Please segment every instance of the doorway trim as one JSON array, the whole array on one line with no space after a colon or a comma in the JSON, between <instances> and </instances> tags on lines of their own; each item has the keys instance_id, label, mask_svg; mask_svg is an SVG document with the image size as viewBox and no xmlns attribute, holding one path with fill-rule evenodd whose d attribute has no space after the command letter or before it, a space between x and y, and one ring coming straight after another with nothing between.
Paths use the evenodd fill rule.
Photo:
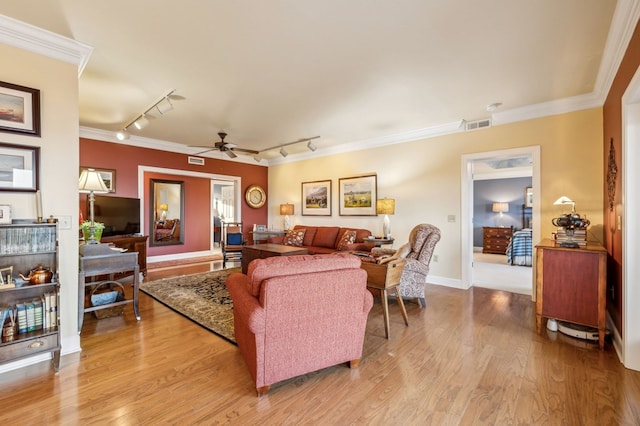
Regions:
<instances>
[{"instance_id":1,"label":"doorway trim","mask_svg":"<svg viewBox=\"0 0 640 426\"><path fill-rule=\"evenodd\" d=\"M640 157L640 67L636 72L622 98L622 161L623 165L622 188L622 212L616 207L615 227L622 228L622 295L623 299L622 314L622 329L623 336L619 355L626 368L640 371L640 326L640 311L637 307L640 303L640 264L637 260L640 253L640 244L637 239L640 220L637 216L640 206L640 195L630 187L640 181L640 173L637 162Z\"/></svg>"},{"instance_id":2,"label":"doorway trim","mask_svg":"<svg viewBox=\"0 0 640 426\"><path fill-rule=\"evenodd\" d=\"M461 158L461 275L462 289L471 288L473 281L473 163L477 160L498 157L510 157L526 155L530 155L532 159L532 182L533 198L532 219L534 224L532 233L533 241L540 241L541 233L539 224L540 210L540 146L529 146L520 148L465 154ZM535 269L532 275L532 300L535 300Z\"/></svg>"}]
</instances>

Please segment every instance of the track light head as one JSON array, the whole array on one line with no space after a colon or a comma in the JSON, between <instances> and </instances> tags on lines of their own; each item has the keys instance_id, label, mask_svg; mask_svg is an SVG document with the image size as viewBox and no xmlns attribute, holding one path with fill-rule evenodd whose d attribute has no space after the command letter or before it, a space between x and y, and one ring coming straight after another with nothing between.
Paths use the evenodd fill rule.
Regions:
<instances>
[{"instance_id":1,"label":"track light head","mask_svg":"<svg viewBox=\"0 0 640 426\"><path fill-rule=\"evenodd\" d=\"M116 134L117 139L121 141L129 139L130 136L127 130L125 129L119 130Z\"/></svg>"},{"instance_id":2,"label":"track light head","mask_svg":"<svg viewBox=\"0 0 640 426\"><path fill-rule=\"evenodd\" d=\"M257 155L253 157L255 161L259 163L261 162L261 158Z\"/></svg>"},{"instance_id":3,"label":"track light head","mask_svg":"<svg viewBox=\"0 0 640 426\"><path fill-rule=\"evenodd\" d=\"M280 151L279 151L282 156L286 158L288 154L288 152L283 148L285 147L281 147Z\"/></svg>"},{"instance_id":4,"label":"track light head","mask_svg":"<svg viewBox=\"0 0 640 426\"><path fill-rule=\"evenodd\" d=\"M227 155L228 156L231 158L236 158L237 156L234 152L228 149L224 151Z\"/></svg>"},{"instance_id":5,"label":"track light head","mask_svg":"<svg viewBox=\"0 0 640 426\"><path fill-rule=\"evenodd\" d=\"M173 106L168 97L165 97L164 99L159 102L156 106L157 109L159 113L163 115L172 110Z\"/></svg>"},{"instance_id":6,"label":"track light head","mask_svg":"<svg viewBox=\"0 0 640 426\"><path fill-rule=\"evenodd\" d=\"M138 118L133 124L138 130L141 130L149 124L149 121L144 114Z\"/></svg>"},{"instance_id":7,"label":"track light head","mask_svg":"<svg viewBox=\"0 0 640 426\"><path fill-rule=\"evenodd\" d=\"M310 139L307 144L307 148L313 152L315 152L317 148L312 142Z\"/></svg>"}]
</instances>

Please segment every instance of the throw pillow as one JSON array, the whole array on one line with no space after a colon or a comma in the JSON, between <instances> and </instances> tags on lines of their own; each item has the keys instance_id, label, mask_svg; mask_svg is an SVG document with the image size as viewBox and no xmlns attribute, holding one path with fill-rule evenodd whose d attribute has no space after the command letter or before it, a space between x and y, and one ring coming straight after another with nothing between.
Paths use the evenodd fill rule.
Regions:
<instances>
[{"instance_id":1,"label":"throw pillow","mask_svg":"<svg viewBox=\"0 0 640 426\"><path fill-rule=\"evenodd\" d=\"M340 239L338 243L337 247L338 251L348 249L349 245L354 243L356 238L356 231L354 230L345 230L345 231Z\"/></svg>"},{"instance_id":2,"label":"throw pillow","mask_svg":"<svg viewBox=\"0 0 640 426\"><path fill-rule=\"evenodd\" d=\"M288 232L284 238L283 244L291 246L302 246L306 229L301 229L293 230L293 229L288 231Z\"/></svg>"}]
</instances>

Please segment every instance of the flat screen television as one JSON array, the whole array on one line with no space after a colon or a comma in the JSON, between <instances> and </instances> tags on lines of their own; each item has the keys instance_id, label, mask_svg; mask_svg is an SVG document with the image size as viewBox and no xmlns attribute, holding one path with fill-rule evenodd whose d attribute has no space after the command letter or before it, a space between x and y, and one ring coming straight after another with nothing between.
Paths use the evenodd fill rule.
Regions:
<instances>
[{"instance_id":1,"label":"flat screen television","mask_svg":"<svg viewBox=\"0 0 640 426\"><path fill-rule=\"evenodd\" d=\"M140 234L140 200L137 198L131 198L101 195L96 194L94 204L94 221L104 223L105 227L102 236L105 237L117 235L121 235ZM87 199L87 211L86 215L87 221L90 216L90 208L88 198Z\"/></svg>"}]
</instances>

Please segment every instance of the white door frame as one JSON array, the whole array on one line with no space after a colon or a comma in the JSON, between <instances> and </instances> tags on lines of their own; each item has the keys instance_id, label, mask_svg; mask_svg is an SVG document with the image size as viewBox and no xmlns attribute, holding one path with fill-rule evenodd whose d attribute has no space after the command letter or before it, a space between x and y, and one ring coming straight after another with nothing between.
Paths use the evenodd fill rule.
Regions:
<instances>
[{"instance_id":1,"label":"white door frame","mask_svg":"<svg viewBox=\"0 0 640 426\"><path fill-rule=\"evenodd\" d=\"M532 213L533 229L532 236L534 242L540 241L541 233L539 224L540 210L540 145L502 150L469 154L462 155L461 174L461 270L462 274L461 281L463 290L471 287L473 282L473 184L473 161L495 157L516 156L530 155L532 159L532 176L533 204ZM535 300L535 272L532 281L532 300Z\"/></svg>"},{"instance_id":2,"label":"white door frame","mask_svg":"<svg viewBox=\"0 0 640 426\"><path fill-rule=\"evenodd\" d=\"M631 188L640 184L640 170L637 165L640 160L640 69L638 69L630 83L622 98L622 162L623 166L622 183L622 213L616 205L615 222L616 230L622 231L622 295L623 299L622 314L622 328L623 336L620 348L616 347L623 363L627 368L640 371L640 313L640 263L638 259L640 252L640 220L637 216L640 209L640 195ZM623 217L626 223L622 223Z\"/></svg>"}]
</instances>

